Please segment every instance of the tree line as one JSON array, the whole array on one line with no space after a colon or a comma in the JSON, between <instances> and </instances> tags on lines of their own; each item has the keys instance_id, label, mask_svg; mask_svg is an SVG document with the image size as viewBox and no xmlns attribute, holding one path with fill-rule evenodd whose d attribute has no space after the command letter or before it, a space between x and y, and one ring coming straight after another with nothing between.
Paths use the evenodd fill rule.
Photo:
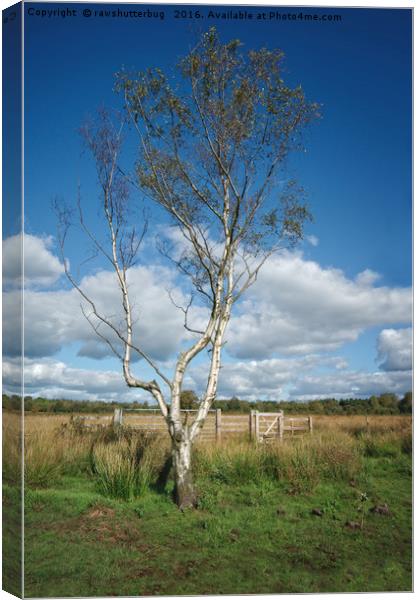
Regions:
<instances>
[{"instance_id":1,"label":"tree line","mask_svg":"<svg viewBox=\"0 0 419 600\"><path fill-rule=\"evenodd\" d=\"M397 395L390 393L385 393L378 396L374 395L366 399L358 398L342 399L328 398L305 402L293 401L248 401L233 397L229 399L218 399L214 401L213 408L227 412L245 414L253 410L257 410L261 412L275 412L282 409L286 414L309 414L342 415L372 414L383 415L412 414L412 392L408 391L401 399ZM151 405L147 402L111 402L82 400L48 399L41 397L34 398L30 396L25 396L24 401L25 412L36 413L106 413L113 412L114 408L158 409L157 405ZM192 410L199 406L199 398L193 390L184 390L181 396L181 408ZM20 411L22 406L21 396L2 394L2 409Z\"/></svg>"}]
</instances>

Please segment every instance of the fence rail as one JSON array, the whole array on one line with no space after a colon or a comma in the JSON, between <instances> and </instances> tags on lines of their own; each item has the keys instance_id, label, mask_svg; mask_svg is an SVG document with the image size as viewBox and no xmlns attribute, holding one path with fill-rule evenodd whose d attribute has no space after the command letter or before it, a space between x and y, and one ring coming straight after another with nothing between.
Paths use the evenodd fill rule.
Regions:
<instances>
[{"instance_id":1,"label":"fence rail","mask_svg":"<svg viewBox=\"0 0 419 600\"><path fill-rule=\"evenodd\" d=\"M199 439L206 441L217 441L236 436L247 436L259 442L267 442L277 440L281 441L285 438L313 432L313 421L311 416L305 417L286 417L282 411L265 413L254 410L249 414L239 415L223 414L220 409L211 409L199 434ZM80 418L88 421L85 426L91 428L106 426L111 422L114 427L123 426L143 431L148 431L168 435L167 426L165 420L158 409L128 409L116 408L113 415L84 416ZM182 410L181 415L184 424L191 423L196 410Z\"/></svg>"}]
</instances>

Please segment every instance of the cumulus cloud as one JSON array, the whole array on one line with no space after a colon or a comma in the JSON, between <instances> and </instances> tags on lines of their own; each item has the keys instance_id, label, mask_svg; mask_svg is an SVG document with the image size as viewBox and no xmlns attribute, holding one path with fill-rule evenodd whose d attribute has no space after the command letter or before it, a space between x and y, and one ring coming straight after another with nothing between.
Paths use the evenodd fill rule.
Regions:
<instances>
[{"instance_id":1,"label":"cumulus cloud","mask_svg":"<svg viewBox=\"0 0 419 600\"><path fill-rule=\"evenodd\" d=\"M57 258L52 252L53 241L53 237L38 237L28 234L24 234L23 239L21 234L9 237L3 241L3 281L5 286L21 286L22 266L22 242L23 240L24 255L25 286L37 286L42 287L49 286L55 283L64 272L63 266Z\"/></svg>"},{"instance_id":2,"label":"cumulus cloud","mask_svg":"<svg viewBox=\"0 0 419 600\"><path fill-rule=\"evenodd\" d=\"M112 354L109 346L98 337L83 315L81 308L82 303L87 314L92 310L82 299L76 289L49 291L32 289L25 292L24 302L25 316L25 354L29 357L51 356L65 346L77 342L81 344L79 355L93 358L101 358ZM174 289L177 301L187 303L181 291L175 286L172 272L165 268L137 266L131 269L128 274L128 284L133 301L134 333L134 343L141 344L142 349L156 360L166 360L179 349L179 342L190 337L183 327L183 313L173 305L167 292L169 288ZM102 271L81 280L81 287L88 296L94 300L99 312L108 318L119 328L123 320L123 313L120 294L114 273L107 271ZM16 305L19 300L19 291L10 291L4 295L3 303L4 317L3 339L5 355L14 356L20 354L20 338L16 335L20 321L20 312L15 310ZM114 346L118 346L118 338L103 325L99 331L110 338ZM195 319L199 318L200 310L194 310Z\"/></svg>"},{"instance_id":3,"label":"cumulus cloud","mask_svg":"<svg viewBox=\"0 0 419 600\"><path fill-rule=\"evenodd\" d=\"M412 369L412 328L406 328L404 329L385 329L380 332L377 341L377 358L380 363L380 368L386 371L403 371Z\"/></svg>"},{"instance_id":4,"label":"cumulus cloud","mask_svg":"<svg viewBox=\"0 0 419 600\"><path fill-rule=\"evenodd\" d=\"M346 343L356 340L360 333L371 327L411 324L411 288L392 288L377 284L380 275L367 269L354 278L348 278L341 270L323 267L295 252L286 252L267 261L256 283L236 309L227 333L226 363L221 372L219 395L227 397L236 394L244 398L303 398L329 396L367 395L384 391L405 392L409 387L411 329L384 329L378 338L377 347L381 371L374 373L350 371L344 358L326 355ZM42 289L57 282L63 267L51 251L51 239L27 237L34 252L27 254L29 276L33 285L25 292L25 352L31 368L28 374L32 389L50 397L92 397L130 394L119 374L104 376L103 372L75 370L49 358L68 345L74 344L80 356L99 359L110 355L110 349L95 333L84 318L80 308L81 298L75 289ZM135 341L154 359L167 366L179 350L179 346L191 338L183 326L183 314L172 303L167 292L169 288L177 303L186 305L188 300L178 283L175 270L149 264L131 268L128 277L135 321ZM103 314L118 326L123 318L120 296L114 273L103 270L82 278L81 286ZM19 292L11 286L4 296L4 355L9 358L20 354L19 323ZM207 375L205 365L191 369L187 385L197 390L203 389ZM8 246L6 276L9 282L15 281L17 272L12 263L13 253ZM192 310L193 324L199 328L207 310L197 307ZM52 377L36 378L44 372L53 373ZM112 343L118 345L117 338L111 336Z\"/></svg>"},{"instance_id":5,"label":"cumulus cloud","mask_svg":"<svg viewBox=\"0 0 419 600\"><path fill-rule=\"evenodd\" d=\"M260 361L244 361L225 364L221 372L218 397L228 398L235 395L242 399L251 400L309 400L332 397L336 398L363 397L389 392L401 395L411 388L411 373L407 371L378 372L356 371L345 369L339 369L342 361L341 357L328 357L313 355L291 359L271 359ZM63 362L50 359L24 359L25 395L40 396L50 398L115 401L152 400L146 392L127 388L120 370L96 370L70 367ZM6 359L3 364L3 382L5 391L11 393L19 393L20 389L21 363L19 359ZM187 387L201 393L205 387L207 372L204 364L192 369L185 383Z\"/></svg>"},{"instance_id":6,"label":"cumulus cloud","mask_svg":"<svg viewBox=\"0 0 419 600\"><path fill-rule=\"evenodd\" d=\"M366 270L354 279L347 278L341 270L321 267L318 263L304 259L300 253L288 253L270 258L261 271L257 281L231 321L228 337L228 348L230 353L240 358L265 358L278 353L289 355L311 353L321 351L333 351L344 343L355 341L362 331L370 327L388 324L410 322L412 299L410 288L392 288L372 285L378 275Z\"/></svg>"},{"instance_id":7,"label":"cumulus cloud","mask_svg":"<svg viewBox=\"0 0 419 600\"><path fill-rule=\"evenodd\" d=\"M377 282L382 276L378 273L369 269L366 269L357 275L355 279L355 283L359 286L370 286Z\"/></svg>"},{"instance_id":8,"label":"cumulus cloud","mask_svg":"<svg viewBox=\"0 0 419 600\"><path fill-rule=\"evenodd\" d=\"M358 371L359 370L324 374L308 374L295 381L290 392L291 398L301 400L309 400L334 397L334 398L367 397L384 393L393 393L401 395L412 388L411 371L376 372Z\"/></svg>"},{"instance_id":9,"label":"cumulus cloud","mask_svg":"<svg viewBox=\"0 0 419 600\"><path fill-rule=\"evenodd\" d=\"M120 371L104 371L75 368L70 367L61 361L49 359L38 360L24 359L25 394L38 397L89 400L119 401L150 400L150 396L144 392L127 388ZM19 392L20 388L21 366L21 361L17 359L9 359L3 362L3 381L4 389L10 393Z\"/></svg>"},{"instance_id":10,"label":"cumulus cloud","mask_svg":"<svg viewBox=\"0 0 419 600\"><path fill-rule=\"evenodd\" d=\"M227 349L230 355L240 358L264 359L277 355L310 354L321 351L334 351L344 343L356 340L362 331L373 326L409 322L411 311L411 290L407 288L393 288L373 285L378 276L371 271L364 271L351 281L340 270L321 267L318 263L306 260L299 254L288 252L270 259L264 266L255 285L249 290L246 299L237 307L227 332ZM109 347L98 338L81 313L79 295L75 289L42 290L30 288L25 295L25 327L26 351L28 356L51 356L67 344L77 342L81 344L79 352L81 356L100 358L109 354ZM171 289L177 302L186 305L187 301L182 291L176 284L175 273L170 269L150 265L134 267L129 273L130 292L134 302L134 311L136 318L136 337L153 358L168 360L187 336L183 326L183 315L170 300L166 289ZM122 317L120 297L114 274L109 271L101 271L83 279L82 286L86 293L95 300L100 311L118 324ZM61 273L62 267L48 249L49 241L32 239L32 245L44 259L37 268L37 253L27 254L28 269L33 281L53 282ZM15 309L19 299L18 292L12 290L4 295L4 333L5 353L13 356L21 351L17 332L20 316ZM197 326L204 317L205 309L196 308L192 310L193 323ZM7 276L12 279L13 272L9 265Z\"/></svg>"},{"instance_id":11,"label":"cumulus cloud","mask_svg":"<svg viewBox=\"0 0 419 600\"><path fill-rule=\"evenodd\" d=\"M278 358L232 362L224 363L220 373L218 397L226 397L237 396L242 399L253 400L261 399L276 400L289 398L289 391L303 375L308 375L315 371L322 370L334 372L339 369L342 377L346 377L342 373L347 367L347 363L340 357L314 354L302 357L286 358ZM192 369L185 384L200 394L205 390L208 371L205 363Z\"/></svg>"}]
</instances>

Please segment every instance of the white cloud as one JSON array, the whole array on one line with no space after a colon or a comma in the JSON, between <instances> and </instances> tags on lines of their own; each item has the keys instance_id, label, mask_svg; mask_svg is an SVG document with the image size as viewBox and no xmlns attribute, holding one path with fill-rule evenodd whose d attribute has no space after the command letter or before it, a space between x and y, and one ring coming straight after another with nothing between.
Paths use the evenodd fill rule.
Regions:
<instances>
[{"instance_id":1,"label":"white cloud","mask_svg":"<svg viewBox=\"0 0 419 600\"><path fill-rule=\"evenodd\" d=\"M307 238L306 239L309 244L315 247L317 247L319 244L319 239L314 235L309 235L305 237Z\"/></svg>"},{"instance_id":2,"label":"white cloud","mask_svg":"<svg viewBox=\"0 0 419 600\"><path fill-rule=\"evenodd\" d=\"M367 397L384 393L394 393L400 395L412 389L411 371L378 372L356 371L346 371L327 374L309 374L300 378L294 383L290 394L293 399L308 400L335 397L333 398Z\"/></svg>"},{"instance_id":3,"label":"white cloud","mask_svg":"<svg viewBox=\"0 0 419 600\"><path fill-rule=\"evenodd\" d=\"M57 258L51 251L53 243L52 236L42 238L27 234L23 235L25 278L25 286L37 286L42 287L49 286L55 283L64 271L63 266ZM5 286L21 286L22 266L22 236L19 234L3 240L3 281Z\"/></svg>"},{"instance_id":4,"label":"white cloud","mask_svg":"<svg viewBox=\"0 0 419 600\"><path fill-rule=\"evenodd\" d=\"M218 397L227 398L234 396L248 400L308 400L331 397L339 398L356 397L365 397L386 392L392 392L400 395L411 389L411 373L407 371L377 372L342 370L342 360L339 356L331 357L312 355L304 357L289 359L271 359L259 361L242 361L234 363L226 363L221 370ZM25 395L56 398L114 401L152 400L149 394L141 390L127 388L120 369L104 371L70 367L63 362L52 359L24 359ZM19 359L6 359L3 364L3 380L5 392L18 393L20 388L21 365ZM207 372L205 364L192 368L185 382L185 388L201 393L205 387Z\"/></svg>"},{"instance_id":5,"label":"white cloud","mask_svg":"<svg viewBox=\"0 0 419 600\"><path fill-rule=\"evenodd\" d=\"M218 392L218 397L227 397L237 396L242 399L253 400L262 399L279 400L288 398L290 389L304 376L319 370L339 370L341 377L345 377L343 370L348 366L340 356L308 355L303 357L287 358L275 358L263 360L254 360L224 363L220 373ZM204 391L208 373L206 365L201 365L191 369L185 386L194 389L199 395Z\"/></svg>"},{"instance_id":6,"label":"white cloud","mask_svg":"<svg viewBox=\"0 0 419 600\"><path fill-rule=\"evenodd\" d=\"M301 254L286 252L267 261L256 283L237 307L228 331L226 349L231 358L241 359L235 363L226 361L220 376L219 395L227 397L235 394L244 398L303 398L329 396L367 395L384 391L404 392L410 388L410 329L383 329L377 343L381 373L352 372L343 358L318 354L333 351L346 343L356 340L360 333L371 327L411 323L411 289L376 286L379 275L367 269L351 280L338 269L324 268L314 261L305 260ZM62 273L62 267L50 250L51 239L31 240L33 252L27 255L28 269L33 285L25 292L25 349L31 369L27 380L32 389L50 397L97 397L112 398L112 394L136 397L126 388L121 375L66 367L63 363L47 359L70 344L77 344L79 356L102 358L110 354L109 347L99 339L84 318L80 309L80 296L75 289L38 289L42 285L52 285ZM148 354L168 368L180 345L190 338L183 326L183 315L170 301L166 289L171 289L177 302L187 304L187 299L178 284L175 271L159 266L148 265L131 268L128 275L130 291L134 303L135 339ZM95 301L99 310L118 325L123 316L115 275L109 271L101 271L83 278L81 286ZM12 288L3 295L5 356L16 356L20 353L19 328L19 293ZM198 390L204 387L207 375L206 368L202 365L191 370L187 385ZM197 307L192 310L194 325L203 320L205 309ZM13 268L9 263L7 275L9 281L14 281ZM35 364L44 366L37 372Z\"/></svg>"},{"instance_id":7,"label":"white cloud","mask_svg":"<svg viewBox=\"0 0 419 600\"><path fill-rule=\"evenodd\" d=\"M412 328L406 328L404 329L385 329L380 332L377 341L378 361L380 361L380 368L386 371L399 371L410 370L412 367Z\"/></svg>"},{"instance_id":8,"label":"white cloud","mask_svg":"<svg viewBox=\"0 0 419 600\"><path fill-rule=\"evenodd\" d=\"M51 356L67 345L73 343L82 343L79 354L93 358L101 358L112 353L107 344L100 340L82 314L80 305L84 304L89 314L90 308L82 299L76 289L50 291L26 290L24 299L25 317L25 354L29 357ZM172 304L167 292L167 288L173 288L178 302L187 303L182 293L175 285L171 271L158 267L136 266L128 272L128 282L133 303L134 331L134 343L141 344L142 349L153 358L159 360L166 360L179 349L179 343L190 336L183 327L183 313ZM98 311L119 326L124 318L120 294L114 273L107 271L101 271L83 279L80 285L86 294L95 301ZM13 356L20 353L20 338L16 335L20 321L20 311L16 311L16 306L19 301L19 292L11 291L4 294L3 304L4 316L4 327L3 334L5 355ZM110 339L117 347L119 339L111 332ZM192 312L196 319L200 317L202 311L196 310ZM104 334L110 334L104 325L99 330Z\"/></svg>"},{"instance_id":9,"label":"white cloud","mask_svg":"<svg viewBox=\"0 0 419 600\"><path fill-rule=\"evenodd\" d=\"M393 288L373 285L380 275L366 269L353 280L348 278L339 269L323 268L316 262L305 260L300 253L285 252L268 260L261 271L258 280L235 310L227 334L227 349L231 355L240 358L264 359L277 355L301 355L324 351L334 351L345 343L355 341L362 332L369 327L410 323L412 297L410 288ZM68 343L81 342L80 355L98 359L110 353L108 346L99 340L82 315L80 307L80 297L76 290L51 290L28 289L25 295L25 325L26 351L28 356L50 356ZM131 268L129 274L130 291L137 319L136 336L149 354L161 360L168 360L179 348L179 344L188 337L183 327L183 315L170 301L166 290L171 289L177 301L186 305L187 301L175 279L176 273L170 269L150 265ZM122 318L120 297L114 273L107 271L101 271L82 279L82 287L95 301L99 309L117 324ZM33 252L27 254L27 270L33 282L53 283L62 271L62 266L49 250L50 240L26 236ZM20 351L16 332L20 314L15 314L18 300L17 292L10 291L4 296L5 324L4 338L6 354L14 355ZM197 307L190 311L195 325L206 316L205 309ZM12 279L13 271L9 265L7 276Z\"/></svg>"},{"instance_id":10,"label":"white cloud","mask_svg":"<svg viewBox=\"0 0 419 600\"><path fill-rule=\"evenodd\" d=\"M372 282L378 277L370 271L365 271L353 280L346 277L342 271L334 268L322 268L317 262L304 260L300 253L288 253L269 259L261 271L257 281L232 319L228 334L228 348L230 353L240 358L265 358L278 353L290 355L334 350L347 342L355 341L364 330L370 327L396 323L410 323L412 299L411 288L372 287Z\"/></svg>"},{"instance_id":11,"label":"white cloud","mask_svg":"<svg viewBox=\"0 0 419 600\"><path fill-rule=\"evenodd\" d=\"M121 372L113 371L95 371L69 367L64 362L47 359L40 361L25 359L24 369L25 385L25 395L39 396L57 399L61 398L70 399L117 401L150 400L150 396L144 392L127 388ZM21 373L21 364L19 359L4 360L3 367L3 388L11 393L18 392Z\"/></svg>"},{"instance_id":12,"label":"white cloud","mask_svg":"<svg viewBox=\"0 0 419 600\"><path fill-rule=\"evenodd\" d=\"M355 279L355 283L360 286L365 286L367 287L372 285L378 281L381 277L381 275L369 269L366 269L357 275Z\"/></svg>"}]
</instances>

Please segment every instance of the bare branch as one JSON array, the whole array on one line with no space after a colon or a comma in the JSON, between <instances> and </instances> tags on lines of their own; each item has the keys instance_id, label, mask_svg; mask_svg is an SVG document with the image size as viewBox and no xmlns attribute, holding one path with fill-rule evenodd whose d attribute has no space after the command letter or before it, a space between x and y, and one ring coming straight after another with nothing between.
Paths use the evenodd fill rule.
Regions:
<instances>
[{"instance_id":1,"label":"bare branch","mask_svg":"<svg viewBox=\"0 0 419 600\"><path fill-rule=\"evenodd\" d=\"M174 306L182 311L184 315L184 328L190 332L195 333L199 335L204 335L204 331L191 328L188 324L188 314L193 302L193 294L191 297L186 309L183 306L179 305L175 302L171 292L168 288L167 290L168 296Z\"/></svg>"}]
</instances>

